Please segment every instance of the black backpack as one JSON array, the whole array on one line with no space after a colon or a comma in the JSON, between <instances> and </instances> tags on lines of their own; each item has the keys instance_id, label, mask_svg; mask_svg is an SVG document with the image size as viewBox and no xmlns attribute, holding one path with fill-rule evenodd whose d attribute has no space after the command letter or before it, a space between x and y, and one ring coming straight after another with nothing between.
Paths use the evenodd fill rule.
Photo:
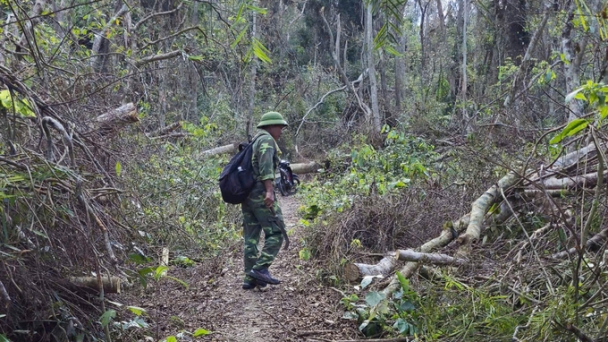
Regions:
<instances>
[{"instance_id":1,"label":"black backpack","mask_svg":"<svg viewBox=\"0 0 608 342\"><path fill-rule=\"evenodd\" d=\"M251 143L239 145L240 150L236 155L232 157L228 164L223 169L219 178L219 185L223 200L228 203L233 204L241 204L246 200L256 182L253 171L252 162L253 145L258 136Z\"/></svg>"}]
</instances>

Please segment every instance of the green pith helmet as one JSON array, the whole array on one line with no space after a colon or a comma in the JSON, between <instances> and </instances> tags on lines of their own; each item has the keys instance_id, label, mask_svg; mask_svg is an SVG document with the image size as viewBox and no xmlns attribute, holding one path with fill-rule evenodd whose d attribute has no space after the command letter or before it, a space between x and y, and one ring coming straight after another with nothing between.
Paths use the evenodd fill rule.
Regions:
<instances>
[{"instance_id":1,"label":"green pith helmet","mask_svg":"<svg viewBox=\"0 0 608 342\"><path fill-rule=\"evenodd\" d=\"M257 126L257 128L261 128L267 126L277 125L288 126L288 123L286 122L281 114L277 112L267 112L262 116L261 120Z\"/></svg>"}]
</instances>

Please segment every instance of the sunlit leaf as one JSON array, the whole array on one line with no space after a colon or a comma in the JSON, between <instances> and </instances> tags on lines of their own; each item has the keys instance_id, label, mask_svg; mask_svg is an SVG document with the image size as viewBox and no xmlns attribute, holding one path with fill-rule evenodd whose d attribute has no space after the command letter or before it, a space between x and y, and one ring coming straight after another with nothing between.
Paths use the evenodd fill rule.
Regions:
<instances>
[{"instance_id":1,"label":"sunlit leaf","mask_svg":"<svg viewBox=\"0 0 608 342\"><path fill-rule=\"evenodd\" d=\"M128 309L135 314L135 315L140 316L144 313L146 312L146 310L140 307L132 306L127 306Z\"/></svg>"},{"instance_id":2,"label":"sunlit leaf","mask_svg":"<svg viewBox=\"0 0 608 342\"><path fill-rule=\"evenodd\" d=\"M578 119L572 120L560 133L550 140L549 144L556 144L560 142L565 138L573 135L579 132L587 127L589 123L586 119L579 118Z\"/></svg>"},{"instance_id":3,"label":"sunlit leaf","mask_svg":"<svg viewBox=\"0 0 608 342\"><path fill-rule=\"evenodd\" d=\"M202 328L198 328L193 334L193 337L196 337L203 336L211 334L211 331Z\"/></svg>"},{"instance_id":4,"label":"sunlit leaf","mask_svg":"<svg viewBox=\"0 0 608 342\"><path fill-rule=\"evenodd\" d=\"M121 164L118 160L115 165L115 168L116 174L119 178L121 174Z\"/></svg>"}]
</instances>

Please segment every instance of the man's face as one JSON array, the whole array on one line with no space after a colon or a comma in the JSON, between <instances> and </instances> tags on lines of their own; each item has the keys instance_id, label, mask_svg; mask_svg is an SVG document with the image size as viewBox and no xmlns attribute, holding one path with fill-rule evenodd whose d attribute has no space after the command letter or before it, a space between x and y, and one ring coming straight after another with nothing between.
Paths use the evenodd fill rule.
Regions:
<instances>
[{"instance_id":1,"label":"man's face","mask_svg":"<svg viewBox=\"0 0 608 342\"><path fill-rule=\"evenodd\" d=\"M277 140L281 137L283 129L287 126L277 125L267 126L267 130L274 139Z\"/></svg>"}]
</instances>

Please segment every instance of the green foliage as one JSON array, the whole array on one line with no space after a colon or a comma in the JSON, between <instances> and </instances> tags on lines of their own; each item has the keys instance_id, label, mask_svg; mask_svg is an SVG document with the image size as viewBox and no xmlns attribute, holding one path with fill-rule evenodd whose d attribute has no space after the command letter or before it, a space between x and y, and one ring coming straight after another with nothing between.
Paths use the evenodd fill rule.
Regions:
<instances>
[{"instance_id":1,"label":"green foliage","mask_svg":"<svg viewBox=\"0 0 608 342\"><path fill-rule=\"evenodd\" d=\"M426 179L434 173L424 165L434 156L433 147L420 138L408 136L385 125L382 132L386 134L384 148L380 150L375 149L371 144L362 143L352 148L351 153L351 168L344 174L330 175L328 179L303 183L300 192L305 204L303 211L304 218L311 220L322 217L324 213L339 213L350 207L357 196L368 195L373 192L383 195L407 187L412 182Z\"/></svg>"},{"instance_id":2,"label":"green foliage","mask_svg":"<svg viewBox=\"0 0 608 342\"><path fill-rule=\"evenodd\" d=\"M31 104L27 100L22 98L14 93L12 93L8 90L0 90L0 105L6 109L10 112L14 112L19 115L25 117L34 117L36 116L32 109Z\"/></svg>"},{"instance_id":3,"label":"green foliage","mask_svg":"<svg viewBox=\"0 0 608 342\"><path fill-rule=\"evenodd\" d=\"M603 121L608 115L608 86L588 80L587 83L567 95L565 99L568 102L575 100L583 101L588 103L589 107L596 110L596 115L595 119L598 127L602 125ZM568 123L564 129L550 140L548 144L559 144L564 138L576 135L585 130L592 122L589 119L577 118Z\"/></svg>"}]
</instances>

